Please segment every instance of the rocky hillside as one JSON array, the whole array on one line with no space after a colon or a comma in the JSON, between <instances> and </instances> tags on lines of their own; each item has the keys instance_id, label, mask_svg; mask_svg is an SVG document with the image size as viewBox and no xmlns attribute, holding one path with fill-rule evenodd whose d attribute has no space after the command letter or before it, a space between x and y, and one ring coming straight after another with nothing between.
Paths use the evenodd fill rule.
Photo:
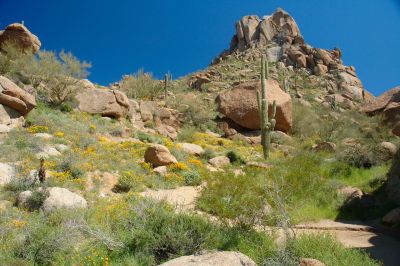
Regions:
<instances>
[{"instance_id":1,"label":"rocky hillside","mask_svg":"<svg viewBox=\"0 0 400 266\"><path fill-rule=\"evenodd\" d=\"M400 226L399 203L399 167L397 163L399 140L389 127L384 126L379 116L366 116L381 113L395 125L397 117L391 110L396 110L396 89L377 99L365 90L353 67L347 67L342 62L340 49L326 50L307 46L294 19L280 8L273 14L260 19L256 16L246 16L236 23L236 33L229 48L216 58L207 69L175 80L168 74L162 82L143 72L124 76L121 80L107 87L94 84L87 79L88 64L67 53L57 54L40 50L40 40L22 24L12 24L0 33L0 258L7 265L349 265L397 265L400 242L393 239ZM269 62L266 86L270 119L275 100L275 127L268 137L272 146L267 160L263 156L259 103L256 95L261 89L261 58L265 55ZM374 246L375 252L347 248L370 248L373 238L381 241ZM349 224L358 219L359 224Z\"/></svg>"}]
</instances>

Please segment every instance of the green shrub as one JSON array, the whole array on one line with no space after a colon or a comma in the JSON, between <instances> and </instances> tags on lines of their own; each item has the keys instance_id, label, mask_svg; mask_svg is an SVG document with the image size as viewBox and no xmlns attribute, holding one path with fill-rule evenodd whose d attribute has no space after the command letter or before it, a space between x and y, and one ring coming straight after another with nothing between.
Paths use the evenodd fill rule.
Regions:
<instances>
[{"instance_id":1,"label":"green shrub","mask_svg":"<svg viewBox=\"0 0 400 266\"><path fill-rule=\"evenodd\" d=\"M229 159L232 164L236 164L234 163L240 164L244 164L245 162L243 158L235 151L228 151L226 155Z\"/></svg>"},{"instance_id":2,"label":"green shrub","mask_svg":"<svg viewBox=\"0 0 400 266\"><path fill-rule=\"evenodd\" d=\"M222 173L216 178L211 178L207 179L207 184L206 188L202 190L201 195L198 200L198 206L203 210L219 217L224 220L228 220L232 221L237 225L243 227L250 227L256 224L263 224L266 219L266 207L267 203L266 196L263 186L259 179L254 174L240 175L236 176L231 173Z\"/></svg>"},{"instance_id":3,"label":"green shrub","mask_svg":"<svg viewBox=\"0 0 400 266\"><path fill-rule=\"evenodd\" d=\"M113 189L114 192L118 192L119 193L123 192L124 193L128 192L132 190L136 191L140 191L144 189L144 185L137 181L137 180L132 172L125 172L118 178L118 182Z\"/></svg>"},{"instance_id":4,"label":"green shrub","mask_svg":"<svg viewBox=\"0 0 400 266\"><path fill-rule=\"evenodd\" d=\"M368 254L364 251L356 249L350 249L345 247L340 243L331 235L313 235L303 234L288 244L288 249L298 258L304 257L305 258L313 258L319 260L327 265L344 265L365 266L380 265L379 263L369 258Z\"/></svg>"},{"instance_id":5,"label":"green shrub","mask_svg":"<svg viewBox=\"0 0 400 266\"><path fill-rule=\"evenodd\" d=\"M27 203L26 201L26 206L29 211L33 211L41 209L40 208L43 204L47 196L48 196L45 191L40 191L36 190L32 192L32 196L28 198Z\"/></svg>"},{"instance_id":6,"label":"green shrub","mask_svg":"<svg viewBox=\"0 0 400 266\"><path fill-rule=\"evenodd\" d=\"M185 126L181 128L178 134L178 140L182 142L188 142L190 143L194 141L194 133L198 132L199 131L196 127L189 125L183 125Z\"/></svg>"},{"instance_id":7,"label":"green shrub","mask_svg":"<svg viewBox=\"0 0 400 266\"><path fill-rule=\"evenodd\" d=\"M162 83L158 80L154 80L151 73L145 73L142 68L136 73L132 75L125 76L121 82L120 81L121 86L121 90L126 93L129 98L150 100L154 100L163 91L163 87Z\"/></svg>"},{"instance_id":8,"label":"green shrub","mask_svg":"<svg viewBox=\"0 0 400 266\"><path fill-rule=\"evenodd\" d=\"M374 161L373 155L367 148L360 145L355 145L346 148L341 152L337 154L337 156L339 160L348 164L355 167L361 168L361 167L365 168L369 168L376 164L375 159Z\"/></svg>"},{"instance_id":9,"label":"green shrub","mask_svg":"<svg viewBox=\"0 0 400 266\"><path fill-rule=\"evenodd\" d=\"M195 171L191 170L193 171L186 171L180 174L184 177L185 183L185 185L192 186L196 186L201 184L202 179L199 173Z\"/></svg>"},{"instance_id":10,"label":"green shrub","mask_svg":"<svg viewBox=\"0 0 400 266\"><path fill-rule=\"evenodd\" d=\"M135 137L143 142L150 143L152 143L163 144L163 140L159 137L152 135L146 133L141 131L136 131L135 136Z\"/></svg>"}]
</instances>

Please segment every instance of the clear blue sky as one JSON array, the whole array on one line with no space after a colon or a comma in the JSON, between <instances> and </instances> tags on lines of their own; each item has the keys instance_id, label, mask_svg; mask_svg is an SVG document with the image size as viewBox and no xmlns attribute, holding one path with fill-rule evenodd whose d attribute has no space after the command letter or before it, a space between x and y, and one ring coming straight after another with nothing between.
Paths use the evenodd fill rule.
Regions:
<instances>
[{"instance_id":1,"label":"clear blue sky","mask_svg":"<svg viewBox=\"0 0 400 266\"><path fill-rule=\"evenodd\" d=\"M15 21L24 21L31 31L40 37L44 49L70 51L80 59L90 61L92 65L90 80L105 85L120 80L122 75L135 72L142 67L160 77L169 70L177 77L205 68L223 49L228 48L234 29L234 23L244 15L255 14L261 16L272 13L278 7L284 8L295 18L307 42L316 47L326 48L341 47L345 64L354 65L366 88L376 95L390 88L400 85L400 0L218 0L149 0L145 1L129 0L67 0L0 0L0 29Z\"/></svg>"}]
</instances>

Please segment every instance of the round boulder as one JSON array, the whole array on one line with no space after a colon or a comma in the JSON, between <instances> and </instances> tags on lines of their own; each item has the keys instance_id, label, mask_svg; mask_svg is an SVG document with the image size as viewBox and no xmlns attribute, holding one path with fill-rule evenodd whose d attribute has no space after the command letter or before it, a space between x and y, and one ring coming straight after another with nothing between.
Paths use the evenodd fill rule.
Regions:
<instances>
[{"instance_id":1,"label":"round boulder","mask_svg":"<svg viewBox=\"0 0 400 266\"><path fill-rule=\"evenodd\" d=\"M86 208L87 204L86 200L81 196L68 190L64 188L52 187L47 189L48 196L43 203L42 208L45 212L50 212L54 210L65 208L69 209Z\"/></svg>"},{"instance_id":2,"label":"round boulder","mask_svg":"<svg viewBox=\"0 0 400 266\"><path fill-rule=\"evenodd\" d=\"M145 162L152 164L154 168L155 167L164 166L172 164L177 163L177 161L175 157L171 154L167 147L164 146L159 144L154 144L147 148L147 149L144 156Z\"/></svg>"}]
</instances>

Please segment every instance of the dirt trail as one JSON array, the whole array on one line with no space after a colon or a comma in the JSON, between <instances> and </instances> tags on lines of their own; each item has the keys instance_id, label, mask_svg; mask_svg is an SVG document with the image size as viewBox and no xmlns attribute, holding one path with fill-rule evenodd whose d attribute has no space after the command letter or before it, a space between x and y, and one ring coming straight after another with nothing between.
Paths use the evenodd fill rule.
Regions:
<instances>
[{"instance_id":1,"label":"dirt trail","mask_svg":"<svg viewBox=\"0 0 400 266\"><path fill-rule=\"evenodd\" d=\"M344 245L349 248L360 248L365 250L375 259L382 260L385 266L400 266L400 240L387 234L382 233L372 227L360 223L344 222L340 222L329 220L322 220L318 222L312 222L296 225L293 229L296 235L306 234L325 233L332 234ZM195 201L201 191L201 187L191 187L190 186L167 190L148 190L141 193L142 196L152 198L158 200L164 200L169 203L176 206L178 211L194 211L195 207ZM272 228L270 230L277 230Z\"/></svg>"}]
</instances>

